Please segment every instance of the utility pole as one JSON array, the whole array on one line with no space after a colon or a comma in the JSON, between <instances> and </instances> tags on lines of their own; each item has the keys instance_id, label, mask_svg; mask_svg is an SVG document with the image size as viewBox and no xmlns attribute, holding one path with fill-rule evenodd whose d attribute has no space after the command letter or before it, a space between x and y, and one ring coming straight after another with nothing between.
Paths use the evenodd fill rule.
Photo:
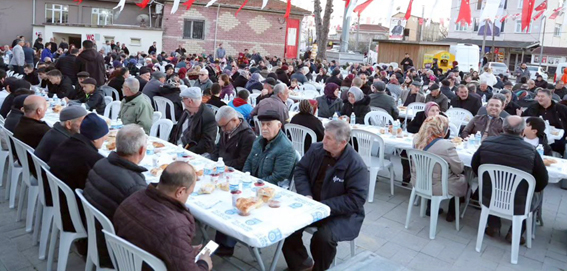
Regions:
<instances>
[{"instance_id":1,"label":"utility pole","mask_svg":"<svg viewBox=\"0 0 567 271\"><path fill-rule=\"evenodd\" d=\"M543 54L544 47L545 31L547 17L544 15L542 18L542 23L541 21L542 26L540 32L541 30L542 36L541 40L540 49L539 63L538 67L540 67L542 66ZM567 14L563 15L566 16L567 16Z\"/></svg>"},{"instance_id":2,"label":"utility pole","mask_svg":"<svg viewBox=\"0 0 567 271\"><path fill-rule=\"evenodd\" d=\"M424 12L424 7L426 6L422 5L422 9L421 20L422 23L420 29L420 35L419 42L423 41L423 32L425 23ZM419 24L419 19L418 22Z\"/></svg>"},{"instance_id":3,"label":"utility pole","mask_svg":"<svg viewBox=\"0 0 567 271\"><path fill-rule=\"evenodd\" d=\"M491 29L492 35L492 50L493 52L492 57L492 61L496 62L496 53L494 45L495 43L495 20L493 20L492 23L492 31ZM485 29L486 31L486 28Z\"/></svg>"},{"instance_id":4,"label":"utility pole","mask_svg":"<svg viewBox=\"0 0 567 271\"><path fill-rule=\"evenodd\" d=\"M481 63L482 63L485 53L485 46L487 33L487 29L488 25L487 26L488 21L486 18L484 22L484 28L485 26L483 33L482 50L481 48L480 59Z\"/></svg>"}]
</instances>

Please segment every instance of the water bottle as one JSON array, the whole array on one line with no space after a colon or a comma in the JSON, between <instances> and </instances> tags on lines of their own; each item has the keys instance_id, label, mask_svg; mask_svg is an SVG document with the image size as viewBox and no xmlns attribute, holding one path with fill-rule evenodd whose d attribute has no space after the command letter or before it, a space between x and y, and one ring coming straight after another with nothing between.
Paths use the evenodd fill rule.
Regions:
<instances>
[{"instance_id":1,"label":"water bottle","mask_svg":"<svg viewBox=\"0 0 567 271\"><path fill-rule=\"evenodd\" d=\"M354 112L352 112L350 116L350 124L352 125L356 124L356 116Z\"/></svg>"},{"instance_id":2,"label":"water bottle","mask_svg":"<svg viewBox=\"0 0 567 271\"><path fill-rule=\"evenodd\" d=\"M482 102L483 104L486 103L486 95L483 95L482 98Z\"/></svg>"},{"instance_id":3,"label":"water bottle","mask_svg":"<svg viewBox=\"0 0 567 271\"><path fill-rule=\"evenodd\" d=\"M339 113L335 112L332 118L332 120L338 120L338 114Z\"/></svg>"},{"instance_id":4,"label":"water bottle","mask_svg":"<svg viewBox=\"0 0 567 271\"><path fill-rule=\"evenodd\" d=\"M544 149L542 144L539 144L536 149L539 154L539 155L543 157L544 153Z\"/></svg>"},{"instance_id":5,"label":"water bottle","mask_svg":"<svg viewBox=\"0 0 567 271\"><path fill-rule=\"evenodd\" d=\"M480 146L481 145L482 137L481 133L482 132L478 131L477 132L475 135L475 142L477 146Z\"/></svg>"},{"instance_id":6,"label":"water bottle","mask_svg":"<svg viewBox=\"0 0 567 271\"><path fill-rule=\"evenodd\" d=\"M218 161L216 164L216 173L220 175L222 175L225 171L225 164L222 157L220 157L219 156Z\"/></svg>"},{"instance_id":7,"label":"water bottle","mask_svg":"<svg viewBox=\"0 0 567 271\"><path fill-rule=\"evenodd\" d=\"M398 106L403 106L403 104L402 99L398 99Z\"/></svg>"},{"instance_id":8,"label":"water bottle","mask_svg":"<svg viewBox=\"0 0 567 271\"><path fill-rule=\"evenodd\" d=\"M209 176L213 174L216 169L215 165L211 163L208 163L204 168L204 172L203 172L205 176Z\"/></svg>"},{"instance_id":9,"label":"water bottle","mask_svg":"<svg viewBox=\"0 0 567 271\"><path fill-rule=\"evenodd\" d=\"M246 197L250 197L253 196L252 187L252 179L250 175L250 172L246 172L244 177L242 181L242 187L243 193Z\"/></svg>"},{"instance_id":10,"label":"water bottle","mask_svg":"<svg viewBox=\"0 0 567 271\"><path fill-rule=\"evenodd\" d=\"M234 98L234 94L230 94L229 99L231 102Z\"/></svg>"},{"instance_id":11,"label":"water bottle","mask_svg":"<svg viewBox=\"0 0 567 271\"><path fill-rule=\"evenodd\" d=\"M223 102L226 104L230 103L229 102L229 95L225 95L223 99Z\"/></svg>"}]
</instances>

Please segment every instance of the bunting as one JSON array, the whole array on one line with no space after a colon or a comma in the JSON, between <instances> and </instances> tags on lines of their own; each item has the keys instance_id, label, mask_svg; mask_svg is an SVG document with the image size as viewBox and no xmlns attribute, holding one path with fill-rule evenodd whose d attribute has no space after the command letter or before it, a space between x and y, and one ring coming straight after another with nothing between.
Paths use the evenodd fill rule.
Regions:
<instances>
[{"instance_id":1,"label":"bunting","mask_svg":"<svg viewBox=\"0 0 567 271\"><path fill-rule=\"evenodd\" d=\"M529 28L531 22L532 16L534 9L535 0L523 0L522 16L521 23L521 30L526 32Z\"/></svg>"},{"instance_id":2,"label":"bunting","mask_svg":"<svg viewBox=\"0 0 567 271\"><path fill-rule=\"evenodd\" d=\"M73 2L79 2L77 3L81 4L83 0L73 0Z\"/></svg>"},{"instance_id":3,"label":"bunting","mask_svg":"<svg viewBox=\"0 0 567 271\"><path fill-rule=\"evenodd\" d=\"M535 11L539 12L534 16L532 20L535 21L541 17L547 9L547 0L545 0L539 5L535 8Z\"/></svg>"},{"instance_id":4,"label":"bunting","mask_svg":"<svg viewBox=\"0 0 567 271\"><path fill-rule=\"evenodd\" d=\"M263 0L263 3L261 9L264 9L266 6L268 2L268 0Z\"/></svg>"},{"instance_id":5,"label":"bunting","mask_svg":"<svg viewBox=\"0 0 567 271\"><path fill-rule=\"evenodd\" d=\"M150 0L144 0L140 3L136 3L136 5L140 7L142 9L147 8L145 7L149 4ZM81 1L83 0L78 0Z\"/></svg>"},{"instance_id":6,"label":"bunting","mask_svg":"<svg viewBox=\"0 0 567 271\"><path fill-rule=\"evenodd\" d=\"M235 15L235 17L239 15L238 14L242 9L248 2L248 0L245 0L244 2L236 12Z\"/></svg>"},{"instance_id":7,"label":"bunting","mask_svg":"<svg viewBox=\"0 0 567 271\"><path fill-rule=\"evenodd\" d=\"M218 0L210 0L206 5L206 7L209 7L217 1Z\"/></svg>"},{"instance_id":8,"label":"bunting","mask_svg":"<svg viewBox=\"0 0 567 271\"><path fill-rule=\"evenodd\" d=\"M195 1L196 0L188 0L184 3L183 4L185 7L186 5L186 10L189 10Z\"/></svg>"},{"instance_id":9,"label":"bunting","mask_svg":"<svg viewBox=\"0 0 567 271\"><path fill-rule=\"evenodd\" d=\"M473 24L472 23L471 13L470 0L461 0L461 4L458 17L456 21L457 25L459 23L466 23L469 25Z\"/></svg>"},{"instance_id":10,"label":"bunting","mask_svg":"<svg viewBox=\"0 0 567 271\"><path fill-rule=\"evenodd\" d=\"M173 14L177 11L180 3L180 0L174 0L174 2L170 13Z\"/></svg>"},{"instance_id":11,"label":"bunting","mask_svg":"<svg viewBox=\"0 0 567 271\"><path fill-rule=\"evenodd\" d=\"M367 1L363 3L356 7L353 11L356 13L358 13L358 16L361 16L361 13L374 1L372 0L367 0Z\"/></svg>"},{"instance_id":12,"label":"bunting","mask_svg":"<svg viewBox=\"0 0 567 271\"><path fill-rule=\"evenodd\" d=\"M120 8L120 11L121 13L124 8L126 0L120 0L120 1L117 5L117 6L112 9L115 9Z\"/></svg>"},{"instance_id":13,"label":"bunting","mask_svg":"<svg viewBox=\"0 0 567 271\"><path fill-rule=\"evenodd\" d=\"M291 7L291 0L287 0L287 5L286 12L284 16L284 18L288 19L290 15Z\"/></svg>"},{"instance_id":14,"label":"bunting","mask_svg":"<svg viewBox=\"0 0 567 271\"><path fill-rule=\"evenodd\" d=\"M350 0L344 0L345 2L345 8L349 8L348 7L350 3Z\"/></svg>"},{"instance_id":15,"label":"bunting","mask_svg":"<svg viewBox=\"0 0 567 271\"><path fill-rule=\"evenodd\" d=\"M550 15L549 19L551 19L552 20L557 18L561 12L562 11L562 7L560 7L558 8L552 11L554 12Z\"/></svg>"},{"instance_id":16,"label":"bunting","mask_svg":"<svg viewBox=\"0 0 567 271\"><path fill-rule=\"evenodd\" d=\"M409 18L411 17L412 8L413 0L410 0L406 13L404 18L405 18L406 21L410 19Z\"/></svg>"}]
</instances>

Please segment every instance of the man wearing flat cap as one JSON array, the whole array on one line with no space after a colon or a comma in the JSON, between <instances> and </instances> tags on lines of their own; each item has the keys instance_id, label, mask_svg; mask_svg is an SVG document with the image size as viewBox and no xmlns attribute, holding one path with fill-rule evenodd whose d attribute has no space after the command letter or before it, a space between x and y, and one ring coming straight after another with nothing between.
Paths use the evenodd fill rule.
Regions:
<instances>
[{"instance_id":1,"label":"man wearing flat cap","mask_svg":"<svg viewBox=\"0 0 567 271\"><path fill-rule=\"evenodd\" d=\"M214 143L217 133L217 127L213 111L206 105L202 103L202 93L200 87L191 87L182 90L180 94L184 108L184 111L175 127L172 131L170 138L170 142L174 144L180 143L188 150L197 154L212 153L214 149Z\"/></svg>"},{"instance_id":2,"label":"man wearing flat cap","mask_svg":"<svg viewBox=\"0 0 567 271\"><path fill-rule=\"evenodd\" d=\"M159 89L162 87L166 80L166 74L160 71L157 71L152 74L151 78L153 78L148 82L147 82L142 90L143 94L147 95L152 101L153 103L153 97L159 94Z\"/></svg>"},{"instance_id":3,"label":"man wearing flat cap","mask_svg":"<svg viewBox=\"0 0 567 271\"><path fill-rule=\"evenodd\" d=\"M449 108L449 100L447 96L446 96L442 93L438 84L434 83L429 88L430 93L426 97L425 103L430 102L432 101L437 103L439 105L440 109L442 112L446 112Z\"/></svg>"},{"instance_id":4,"label":"man wearing flat cap","mask_svg":"<svg viewBox=\"0 0 567 271\"><path fill-rule=\"evenodd\" d=\"M78 99L70 101L73 103L79 103L85 104L86 109L89 111L96 110L97 113L103 115L106 105L103 92L100 88L96 86L96 80L92 78L85 78L82 83L84 94L82 97L78 97ZM69 103L69 99L65 99L68 101Z\"/></svg>"},{"instance_id":5,"label":"man wearing flat cap","mask_svg":"<svg viewBox=\"0 0 567 271\"><path fill-rule=\"evenodd\" d=\"M375 80L371 87L372 92L369 96L371 100L369 105L372 107L377 107L383 109L391 115L393 119L397 119L399 115L399 112L395 101L393 97L389 96L386 92L386 86L383 82Z\"/></svg>"},{"instance_id":6,"label":"man wearing flat cap","mask_svg":"<svg viewBox=\"0 0 567 271\"><path fill-rule=\"evenodd\" d=\"M244 165L243 172L250 172L251 175L273 184L275 184L286 179L291 180L292 172L297 159L296 153L291 142L281 129L282 125L281 116L276 110L268 110L258 115L258 119L260 122L261 136L258 136L254 142L252 149Z\"/></svg>"},{"instance_id":7,"label":"man wearing flat cap","mask_svg":"<svg viewBox=\"0 0 567 271\"><path fill-rule=\"evenodd\" d=\"M268 98L272 96L274 91L273 90L277 82L274 78L268 77L262 82L263 84L263 88L261 94L256 99L256 104L259 104L263 99Z\"/></svg>"},{"instance_id":8,"label":"man wearing flat cap","mask_svg":"<svg viewBox=\"0 0 567 271\"><path fill-rule=\"evenodd\" d=\"M416 102L423 103L425 102L425 96L421 91L422 82L419 80L414 80L408 89L402 91L401 95L402 103L403 101L403 106L407 106L412 103Z\"/></svg>"}]
</instances>

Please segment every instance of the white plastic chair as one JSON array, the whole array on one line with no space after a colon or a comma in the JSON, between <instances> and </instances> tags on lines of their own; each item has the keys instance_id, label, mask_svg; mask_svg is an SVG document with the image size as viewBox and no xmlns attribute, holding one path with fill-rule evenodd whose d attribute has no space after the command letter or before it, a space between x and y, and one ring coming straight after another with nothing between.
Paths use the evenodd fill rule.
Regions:
<instances>
[{"instance_id":1,"label":"white plastic chair","mask_svg":"<svg viewBox=\"0 0 567 271\"><path fill-rule=\"evenodd\" d=\"M119 96L120 98L118 91L112 87L111 87L107 85L104 85L99 88L104 92L105 96L109 96L110 97L115 101L119 101Z\"/></svg>"},{"instance_id":2,"label":"white plastic chair","mask_svg":"<svg viewBox=\"0 0 567 271\"><path fill-rule=\"evenodd\" d=\"M103 229L109 253L118 270L141 271L143 261L155 271L168 271L163 261L151 254L143 250L129 242Z\"/></svg>"},{"instance_id":3,"label":"white plastic chair","mask_svg":"<svg viewBox=\"0 0 567 271\"><path fill-rule=\"evenodd\" d=\"M454 124L450 122L449 123L450 133L450 137L451 139L459 136L459 128Z\"/></svg>"},{"instance_id":4,"label":"white plastic chair","mask_svg":"<svg viewBox=\"0 0 567 271\"><path fill-rule=\"evenodd\" d=\"M116 120L118 119L121 107L121 102L119 101L114 101L106 105L104 112L104 117L108 118L115 121Z\"/></svg>"},{"instance_id":5,"label":"white plastic chair","mask_svg":"<svg viewBox=\"0 0 567 271\"><path fill-rule=\"evenodd\" d=\"M46 206L46 196L51 197L51 195L45 195L44 185L49 186L47 180L43 178L44 174L43 168L49 169L48 165L34 154L32 150L28 150L29 155L32 157L36 173L38 184L38 200L32 241L33 245L37 243L39 234L39 259L44 260L46 256L47 244L50 230L53 218L53 206ZM42 228L40 230L40 223ZM41 217L41 224L40 222L40 216Z\"/></svg>"},{"instance_id":6,"label":"white plastic chair","mask_svg":"<svg viewBox=\"0 0 567 271\"><path fill-rule=\"evenodd\" d=\"M0 172L4 173L6 169L7 170L10 165L9 164L9 156L10 152L9 149L4 149L0 147ZM3 173L0 177L0 187L2 187L4 182ZM3 135L1 136L0 136L2 141L5 141L8 146L9 142L9 140L8 142L4 135ZM3 116L0 122L0 126L4 127L4 121ZM8 173L7 176L6 180L8 181L10 176ZM2 131L0 131L1 134L5 133Z\"/></svg>"},{"instance_id":7,"label":"white plastic chair","mask_svg":"<svg viewBox=\"0 0 567 271\"><path fill-rule=\"evenodd\" d=\"M9 130L2 126L3 132L4 130L3 136L7 137L8 146L10 154L9 155L9 182L8 180L7 185L5 193L5 198L9 198L9 208L15 208L15 204L17 188L19 181L22 176L23 168L20 163L16 163L18 155L17 155L14 143L14 139L13 134Z\"/></svg>"},{"instance_id":8,"label":"white plastic chair","mask_svg":"<svg viewBox=\"0 0 567 271\"><path fill-rule=\"evenodd\" d=\"M302 94L305 99L314 99L319 96L320 96L320 93L315 89L316 90L311 90L307 89L309 90L304 90ZM312 85L308 85L311 86L314 88Z\"/></svg>"},{"instance_id":9,"label":"white plastic chair","mask_svg":"<svg viewBox=\"0 0 567 271\"><path fill-rule=\"evenodd\" d=\"M289 110L291 112L299 112L299 103L295 103L292 105L291 106Z\"/></svg>"},{"instance_id":10,"label":"white plastic chair","mask_svg":"<svg viewBox=\"0 0 567 271\"><path fill-rule=\"evenodd\" d=\"M255 100L256 102L257 97L261 95L261 92L257 92L259 93L253 93L249 95L248 104L253 105L255 105ZM251 101L254 100L254 102Z\"/></svg>"},{"instance_id":11,"label":"white plastic chair","mask_svg":"<svg viewBox=\"0 0 567 271\"><path fill-rule=\"evenodd\" d=\"M372 112L373 111L382 111L387 113L388 112L383 109L379 107L370 106Z\"/></svg>"},{"instance_id":12,"label":"white plastic chair","mask_svg":"<svg viewBox=\"0 0 567 271\"><path fill-rule=\"evenodd\" d=\"M365 115L364 122L365 125L372 125L376 126L385 127L389 125L394 123L392 116L385 111L371 111Z\"/></svg>"},{"instance_id":13,"label":"white plastic chair","mask_svg":"<svg viewBox=\"0 0 567 271\"><path fill-rule=\"evenodd\" d=\"M425 107L425 103L424 103L415 102L408 105L406 110L405 123L407 124L408 119L412 119L416 114L417 112L424 111Z\"/></svg>"},{"instance_id":14,"label":"white plastic chair","mask_svg":"<svg viewBox=\"0 0 567 271\"><path fill-rule=\"evenodd\" d=\"M358 149L357 151L370 170L370 176L368 200L369 202L373 202L374 192L376 184L376 179L379 171L386 168L390 174L390 179L391 193L393 196L394 190L394 173L393 164L388 160L384 160L385 154L384 155L385 146L384 141L379 135L366 131L358 129L353 129L351 132L351 140L354 144L355 138L358 145ZM373 144L378 144L379 150L379 156L377 157L372 155Z\"/></svg>"},{"instance_id":15,"label":"white plastic chair","mask_svg":"<svg viewBox=\"0 0 567 271\"><path fill-rule=\"evenodd\" d=\"M152 124L153 124L159 120L159 118L160 120L162 116L161 112L157 111L154 111L153 113L152 120Z\"/></svg>"},{"instance_id":16,"label":"white plastic chair","mask_svg":"<svg viewBox=\"0 0 567 271\"><path fill-rule=\"evenodd\" d=\"M303 87L299 88L305 91L314 91L318 93L319 95L319 93L316 87L313 85L309 83L307 83L301 86Z\"/></svg>"},{"instance_id":17,"label":"white plastic chair","mask_svg":"<svg viewBox=\"0 0 567 271\"><path fill-rule=\"evenodd\" d=\"M26 190L28 191L27 196L26 229L26 232L31 232L33 224L34 214L38 192L37 180L30 174L30 168L27 154L28 150L33 150L32 148L18 139L14 137L14 144L18 158L22 167L22 182L20 186L19 200L18 204L17 213L17 217L16 222L21 221L22 213L24 206L24 200L26 197Z\"/></svg>"},{"instance_id":18,"label":"white plastic chair","mask_svg":"<svg viewBox=\"0 0 567 271\"><path fill-rule=\"evenodd\" d=\"M159 130L159 138L163 140L168 141L171 131L173 127L173 123L171 120L165 119L160 119L153 124L150 131L150 136L156 137Z\"/></svg>"},{"instance_id":19,"label":"white plastic chair","mask_svg":"<svg viewBox=\"0 0 567 271\"><path fill-rule=\"evenodd\" d=\"M408 228L414 203L412 204L415 200L417 196L421 197L421 203L420 216L424 217L426 210L426 199L431 199L430 215L430 226L429 239L435 239L438 216L438 212L441 201L453 198L448 192L448 187L449 165L444 159L437 155L424 151L412 149L407 150L410 167L415 168L415 184L412 190L409 201L405 226L406 230ZM433 196L433 170L437 165L441 167L441 176L442 194L438 196ZM459 200L455 199L455 209L457 213L455 214L456 220L455 226L457 231L460 229Z\"/></svg>"},{"instance_id":20,"label":"white plastic chair","mask_svg":"<svg viewBox=\"0 0 567 271\"><path fill-rule=\"evenodd\" d=\"M311 129L304 126L299 125L295 124L286 124L285 127L285 134L291 136L291 140L293 145L294 150L296 150L300 155L300 157L303 157L304 153L305 142L308 134L311 138L311 144L317 141L316 133Z\"/></svg>"},{"instance_id":21,"label":"white plastic chair","mask_svg":"<svg viewBox=\"0 0 567 271\"><path fill-rule=\"evenodd\" d=\"M166 98L157 96L154 96L153 98L156 106L156 110L162 113L162 119L165 119L167 115L167 109L169 106L169 111L171 118L172 122L175 124L176 122L174 105L172 101Z\"/></svg>"},{"instance_id":22,"label":"white plastic chair","mask_svg":"<svg viewBox=\"0 0 567 271\"><path fill-rule=\"evenodd\" d=\"M75 189L75 192L80 199L84 210L86 221L88 237L88 251L85 270L92 270L93 265L97 271L110 271L116 269L106 268L101 268L99 258L97 244L97 233L95 225L95 221L98 221L101 225L103 229L115 235L115 231L112 222L102 213L91 204L87 201L83 194L83 189ZM116 264L112 261L113 265ZM111 256L111 261L113 259Z\"/></svg>"},{"instance_id":23,"label":"white plastic chair","mask_svg":"<svg viewBox=\"0 0 567 271\"><path fill-rule=\"evenodd\" d=\"M219 108L213 105L207 104L208 107L213 110L214 115L216 115L216 114L219 109Z\"/></svg>"},{"instance_id":24,"label":"white plastic chair","mask_svg":"<svg viewBox=\"0 0 567 271\"><path fill-rule=\"evenodd\" d=\"M507 219L512 220L512 240L511 263L516 265L518 261L519 244L521 237L522 222L526 219L527 247L531 249L532 235L533 214L530 210L531 204L535 188L535 178L529 173L510 167L492 164L484 164L479 167L478 172L478 177L479 191L483 191L482 185L485 173L489 175L492 188L491 191L490 207L486 207L482 202L482 196L479 194L479 201L481 208L481 212L477 236L476 249L477 253L481 251L482 243L489 214ZM521 215L514 215L516 189L523 179L527 182L528 188L524 213Z\"/></svg>"},{"instance_id":25,"label":"white plastic chair","mask_svg":"<svg viewBox=\"0 0 567 271\"><path fill-rule=\"evenodd\" d=\"M82 223L75 195L69 187L45 168L46 173L51 190L53 202L53 214L54 212L53 225L51 235L51 240L49 248L47 264L47 271L51 271L53 263L55 250L55 246L58 234L60 233L57 271L65 271L69 253L70 253L71 245L76 239L85 238L87 237L87 233ZM61 214L61 208L68 208L75 232L70 232L64 231ZM60 190L63 194L67 202L67 206L62 207L60 203Z\"/></svg>"},{"instance_id":26,"label":"white plastic chair","mask_svg":"<svg viewBox=\"0 0 567 271\"><path fill-rule=\"evenodd\" d=\"M152 105L153 108L153 104L152 101L146 94L142 94L143 98L151 105Z\"/></svg>"},{"instance_id":27,"label":"white plastic chair","mask_svg":"<svg viewBox=\"0 0 567 271\"><path fill-rule=\"evenodd\" d=\"M106 96L104 97L105 103L105 105L107 105L111 104L113 100L112 97L108 96Z\"/></svg>"},{"instance_id":28,"label":"white plastic chair","mask_svg":"<svg viewBox=\"0 0 567 271\"><path fill-rule=\"evenodd\" d=\"M353 257L355 256L356 248L356 239L349 241L350 247L351 257ZM315 227L307 227L305 230L305 232L312 234L314 234L317 230L317 228ZM336 261L337 255L335 255L335 257L333 261L332 266L336 266Z\"/></svg>"},{"instance_id":29,"label":"white plastic chair","mask_svg":"<svg viewBox=\"0 0 567 271\"><path fill-rule=\"evenodd\" d=\"M286 104L289 110L291 107L295 102L291 99L288 98L286 102Z\"/></svg>"},{"instance_id":30,"label":"white plastic chair","mask_svg":"<svg viewBox=\"0 0 567 271\"><path fill-rule=\"evenodd\" d=\"M449 108L445 113L447 116L450 122L460 129L461 125L466 125L474 117L472 113L466 109L458 108L452 107L454 108Z\"/></svg>"},{"instance_id":31,"label":"white plastic chair","mask_svg":"<svg viewBox=\"0 0 567 271\"><path fill-rule=\"evenodd\" d=\"M251 92L247 89L242 87L236 87L236 93L237 93L242 90L247 90L245 91Z\"/></svg>"}]
</instances>

